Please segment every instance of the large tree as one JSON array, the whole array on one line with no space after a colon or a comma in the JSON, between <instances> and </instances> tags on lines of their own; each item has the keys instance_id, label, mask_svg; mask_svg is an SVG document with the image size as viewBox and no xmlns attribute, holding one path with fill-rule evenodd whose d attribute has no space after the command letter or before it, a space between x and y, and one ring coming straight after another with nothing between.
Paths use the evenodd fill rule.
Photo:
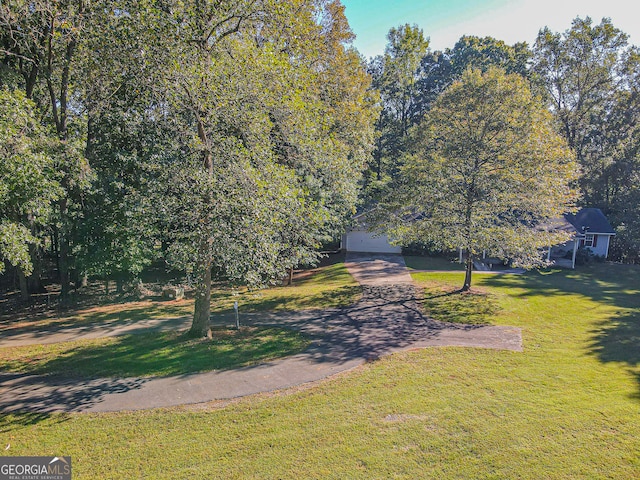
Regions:
<instances>
[{"instance_id":1,"label":"large tree","mask_svg":"<svg viewBox=\"0 0 640 480\"><path fill-rule=\"evenodd\" d=\"M162 171L156 180L161 194L156 202L168 220L168 251L170 260L193 272L197 283L192 335L203 335L209 326L211 278L215 275L239 283L259 284L283 276L285 269L314 256L313 248L353 210L357 192L357 182L370 148L372 119L368 99L368 81L356 52L346 46L352 36L338 1L298 1L285 3L266 0L239 2L183 2L168 11L163 9L152 12L161 19L144 18L152 23L171 26L158 55L163 56L164 74L157 95L158 114L168 116L176 132L177 149L165 151L159 160ZM306 228L305 235L296 235L292 228Z\"/></svg>"},{"instance_id":2,"label":"large tree","mask_svg":"<svg viewBox=\"0 0 640 480\"><path fill-rule=\"evenodd\" d=\"M92 11L92 3L79 0L50 1L46 0L18 0L0 5L0 42L0 60L3 66L0 82L18 87L35 103L41 119L48 129L55 132L57 140L56 145L51 145L50 154L59 175L59 181L65 192L57 198L56 220L51 225L55 233L61 291L63 298L70 292L70 274L73 264L71 253L73 243L71 237L74 222L73 211L80 203L80 192L86 184L85 176L88 169L83 154L85 140L83 108L77 95L77 87L83 83L78 74L82 57L83 41ZM39 283L38 273L34 271L35 283Z\"/></svg>"},{"instance_id":3,"label":"large tree","mask_svg":"<svg viewBox=\"0 0 640 480\"><path fill-rule=\"evenodd\" d=\"M545 226L549 221L571 209L576 196L569 185L576 178L577 168L572 154L562 139L554 131L551 115L540 100L531 94L528 84L520 75L506 75L502 69L489 68L486 73L476 70L469 70L437 99L426 118L412 133L414 149L401 172L397 188L384 206L387 229L404 244L413 241L427 242L441 249L463 248L466 253L466 274L462 290L469 290L474 258L484 250L523 266L533 266L543 262L539 249L567 238Z\"/></svg>"},{"instance_id":4,"label":"large tree","mask_svg":"<svg viewBox=\"0 0 640 480\"><path fill-rule=\"evenodd\" d=\"M373 58L369 65L373 80L373 85L379 90L381 98L381 112L376 126L378 135L373 163L368 172L366 193L367 201L376 201L380 192L395 175L402 162L402 156L410 146L407 135L409 128L420 122L438 96L469 68L475 68L484 71L493 66L502 68L507 72L527 76L527 63L532 53L525 42L512 45L491 37L462 36L454 47L439 51L430 51L429 42L418 27L407 25L390 30L388 37L389 42L384 55Z\"/></svg>"},{"instance_id":5,"label":"large tree","mask_svg":"<svg viewBox=\"0 0 640 480\"><path fill-rule=\"evenodd\" d=\"M622 260L635 261L640 258L638 230L640 223L640 210L637 206L634 180L640 175L640 163L638 159L638 87L639 55L637 49L628 45L628 36L613 25L608 18L597 24L588 17L575 19L567 32L555 33L546 28L540 31L535 45L532 68L535 78L543 88L563 135L576 154L583 171L579 183L584 195L581 203L586 206L602 208L616 227L622 227L612 249L612 254Z\"/></svg>"},{"instance_id":6,"label":"large tree","mask_svg":"<svg viewBox=\"0 0 640 480\"><path fill-rule=\"evenodd\" d=\"M518 43L511 45L492 37L465 36L458 40L453 48L448 48L443 51L428 52L421 61L415 102L419 113L423 116L428 110L439 94L455 81L460 79L463 73L470 67L484 71L491 67L498 67L503 69L508 73L516 73L526 77L528 76L527 64L531 56L531 51L526 43Z\"/></svg>"},{"instance_id":7,"label":"large tree","mask_svg":"<svg viewBox=\"0 0 640 480\"><path fill-rule=\"evenodd\" d=\"M404 144L409 128L420 119L417 103L418 70L421 60L428 51L429 39L424 37L423 31L415 25L406 24L398 27L391 28L387 36L388 42L383 55L373 58L369 64L369 70L373 78L373 86L380 92L381 107L380 116L376 125L379 134L374 155L375 160L372 173L376 181L381 181L386 174L393 173L397 166L396 160L404 148Z\"/></svg>"},{"instance_id":8,"label":"large tree","mask_svg":"<svg viewBox=\"0 0 640 480\"><path fill-rule=\"evenodd\" d=\"M49 154L51 138L39 124L36 117L34 105L18 90L12 91L5 87L0 89L0 274L4 271L4 260L18 268L22 298L28 297L27 277L32 273L37 256L34 250L40 245L42 229L47 223L51 215L53 202L57 199L61 192L53 167L53 162Z\"/></svg>"}]
</instances>

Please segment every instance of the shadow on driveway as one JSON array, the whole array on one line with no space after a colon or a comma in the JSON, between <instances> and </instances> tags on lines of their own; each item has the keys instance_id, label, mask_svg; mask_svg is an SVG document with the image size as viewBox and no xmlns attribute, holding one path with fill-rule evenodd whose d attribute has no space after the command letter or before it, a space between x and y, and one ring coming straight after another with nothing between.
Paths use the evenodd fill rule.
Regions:
<instances>
[{"instance_id":1,"label":"shadow on driveway","mask_svg":"<svg viewBox=\"0 0 640 480\"><path fill-rule=\"evenodd\" d=\"M461 346L522 351L520 328L450 324L425 318L418 307L415 288L405 267L398 259L362 257L354 262L348 256L346 265L363 285L363 295L359 302L350 307L318 311L247 314L241 316L242 325L273 325L297 329L312 338L312 345L303 353L279 360L241 369L149 379L118 379L72 380L41 376L0 375L0 411L52 412L57 411L112 411L162 407L230 398L285 388L321 379L398 350L435 346ZM217 324L234 325L230 317L217 317L212 320Z\"/></svg>"}]
</instances>

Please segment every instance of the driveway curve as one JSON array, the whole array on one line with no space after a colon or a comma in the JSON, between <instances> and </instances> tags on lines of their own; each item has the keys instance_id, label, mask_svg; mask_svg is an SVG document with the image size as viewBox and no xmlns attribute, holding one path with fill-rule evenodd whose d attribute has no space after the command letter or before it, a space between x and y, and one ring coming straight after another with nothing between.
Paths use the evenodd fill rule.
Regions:
<instances>
[{"instance_id":1,"label":"driveway curve","mask_svg":"<svg viewBox=\"0 0 640 480\"><path fill-rule=\"evenodd\" d=\"M417 304L415 288L401 256L375 255L347 255L346 267L363 286L363 295L360 301L350 307L313 311L242 315L243 324L285 326L297 329L312 338L312 345L301 354L250 367L170 377L78 380L36 375L0 374L0 411L73 412L104 412L165 407L227 399L286 388L321 379L350 369L386 354L402 350L442 346L458 346L522 351L521 329L510 327L463 325L438 322L423 316ZM228 323L227 319L213 319L214 323Z\"/></svg>"}]
</instances>

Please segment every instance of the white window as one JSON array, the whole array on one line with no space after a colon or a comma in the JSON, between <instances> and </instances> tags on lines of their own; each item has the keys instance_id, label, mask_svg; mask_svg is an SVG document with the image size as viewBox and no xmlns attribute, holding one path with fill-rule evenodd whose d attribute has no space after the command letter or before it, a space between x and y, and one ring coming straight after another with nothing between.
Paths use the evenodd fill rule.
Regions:
<instances>
[{"instance_id":1,"label":"white window","mask_svg":"<svg viewBox=\"0 0 640 480\"><path fill-rule=\"evenodd\" d=\"M594 235L592 234L587 234L585 235L584 246L587 247L594 247Z\"/></svg>"}]
</instances>

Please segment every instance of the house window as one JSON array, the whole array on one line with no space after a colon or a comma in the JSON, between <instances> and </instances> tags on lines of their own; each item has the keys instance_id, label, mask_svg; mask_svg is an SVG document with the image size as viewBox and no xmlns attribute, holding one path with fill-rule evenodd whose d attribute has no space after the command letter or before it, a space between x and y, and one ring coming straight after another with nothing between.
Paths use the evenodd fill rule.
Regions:
<instances>
[{"instance_id":1,"label":"house window","mask_svg":"<svg viewBox=\"0 0 640 480\"><path fill-rule=\"evenodd\" d=\"M592 234L587 234L586 236L585 234L584 245L586 247L594 247L594 235Z\"/></svg>"}]
</instances>

